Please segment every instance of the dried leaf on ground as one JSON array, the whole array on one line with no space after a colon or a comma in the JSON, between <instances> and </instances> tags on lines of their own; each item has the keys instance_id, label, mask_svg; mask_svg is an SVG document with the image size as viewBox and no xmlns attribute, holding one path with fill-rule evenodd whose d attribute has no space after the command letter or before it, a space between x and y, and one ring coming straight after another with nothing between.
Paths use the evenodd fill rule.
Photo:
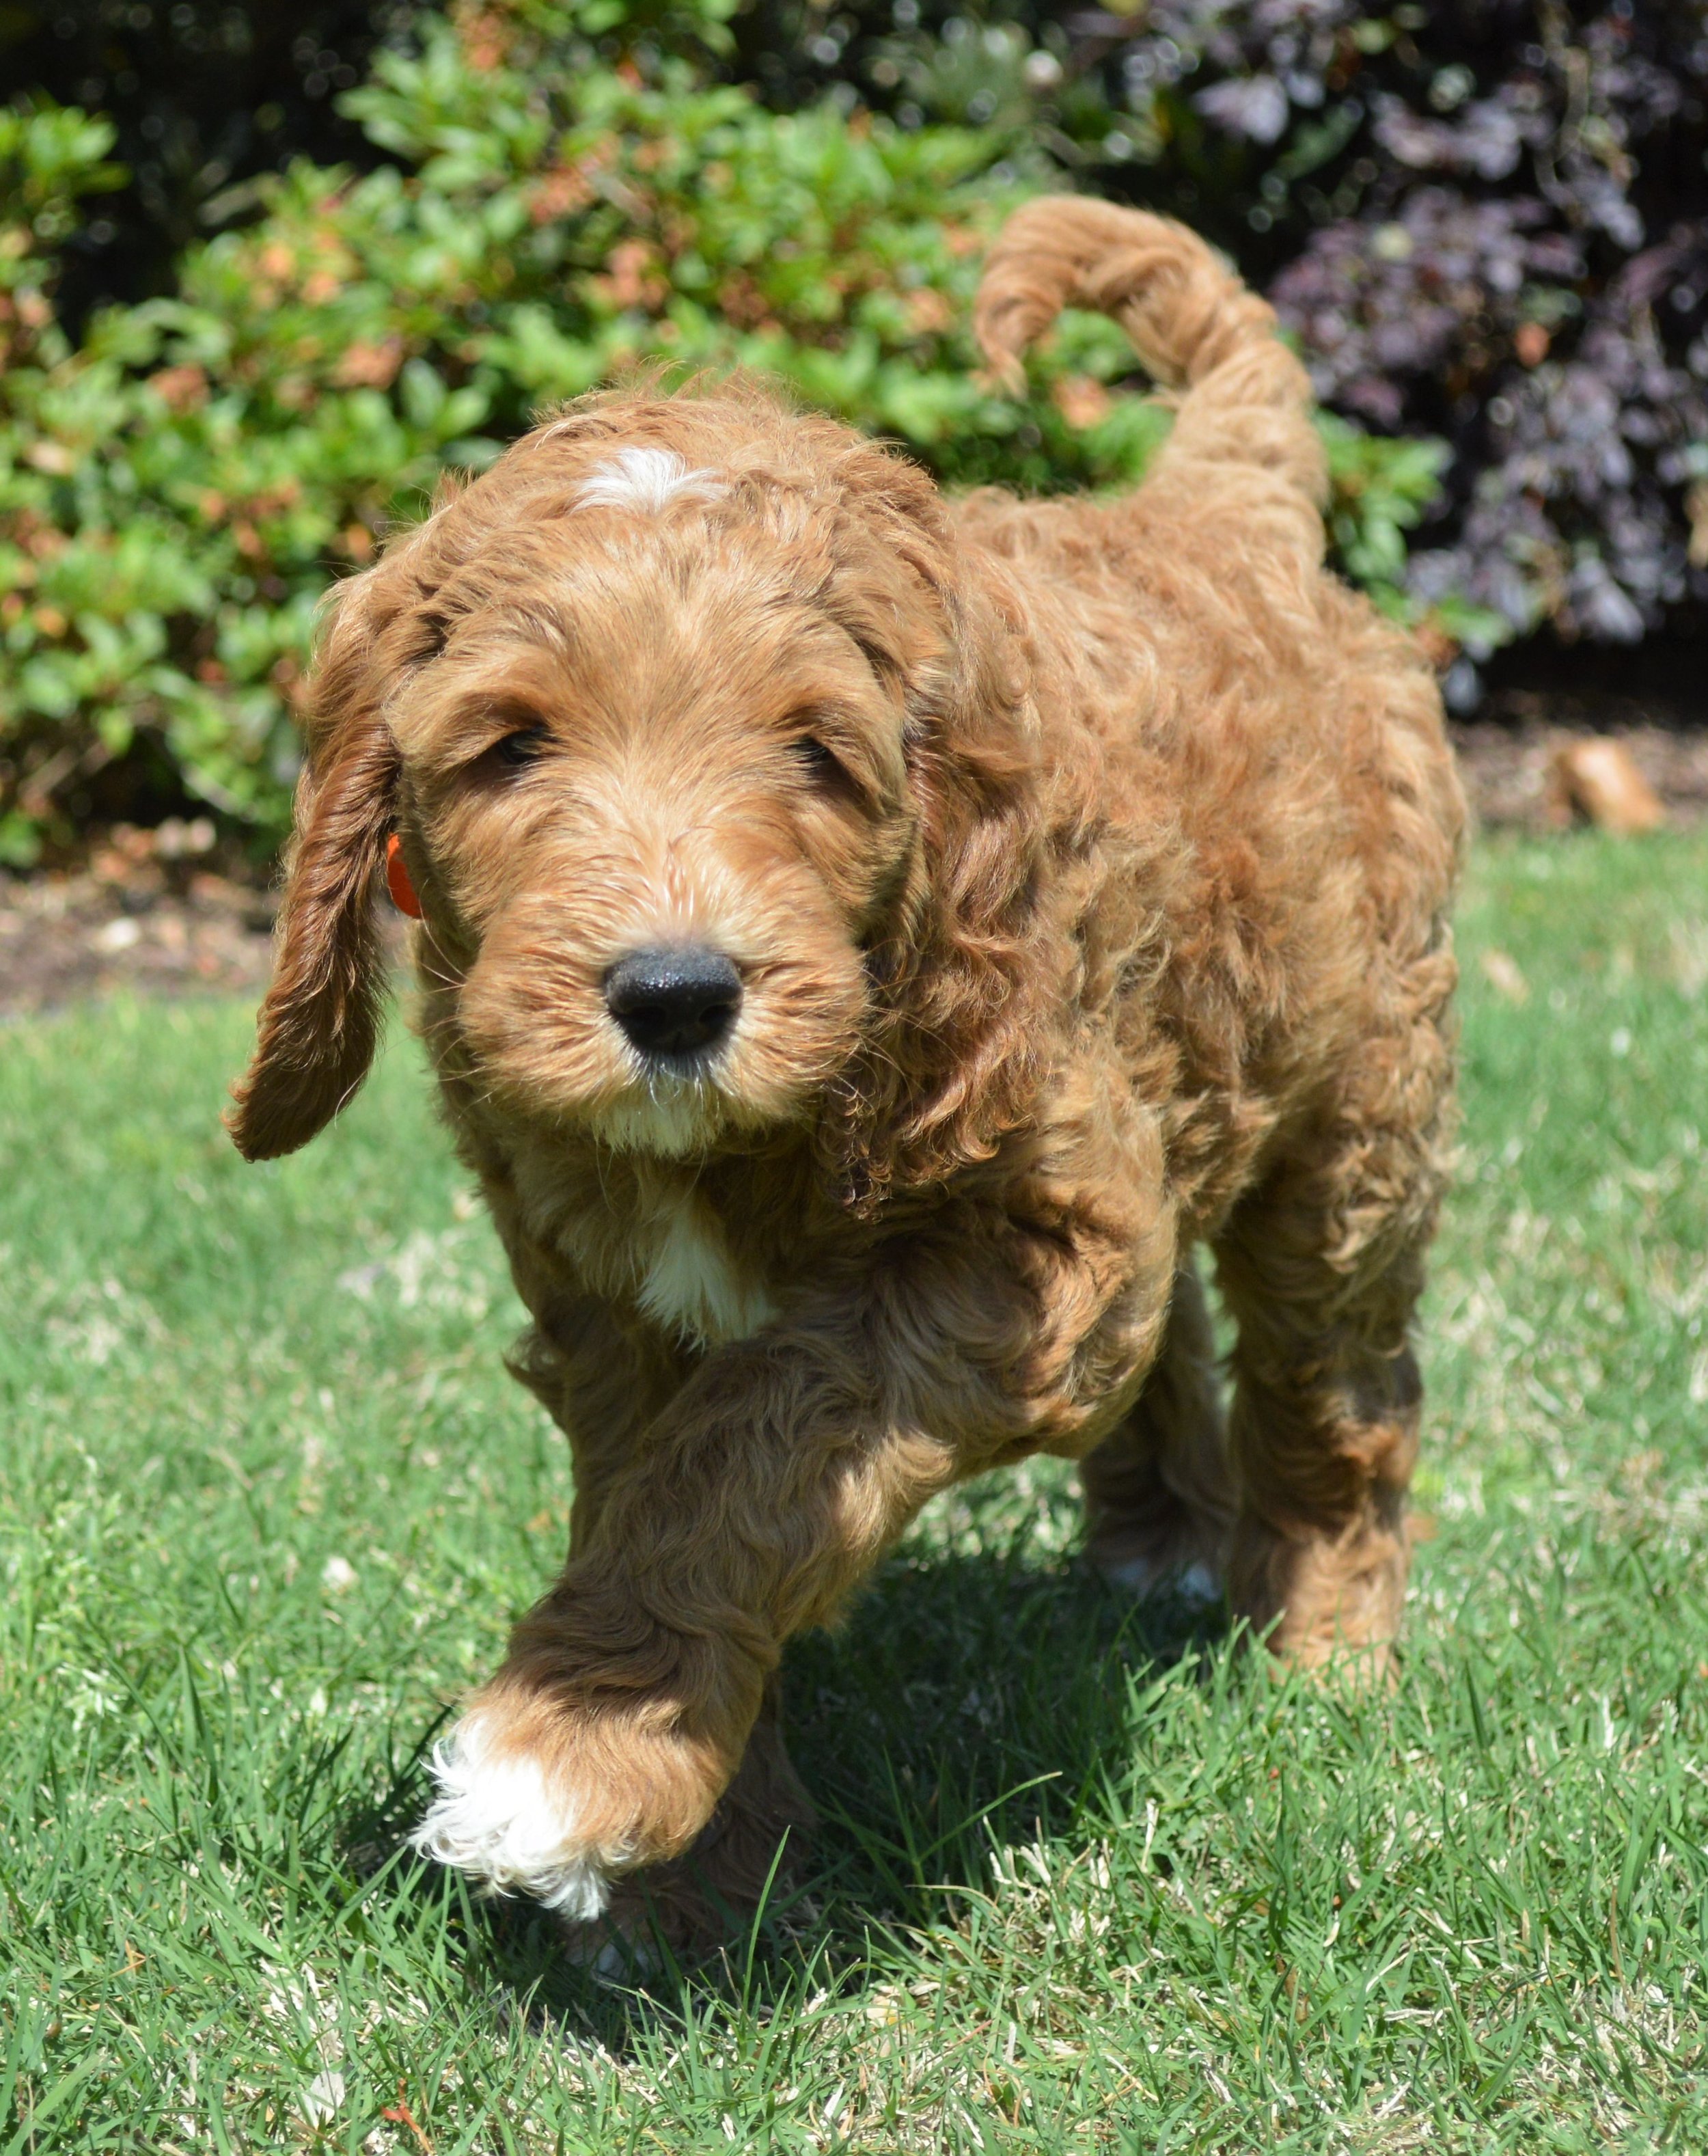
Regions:
<instances>
[{"instance_id":1,"label":"dried leaf on ground","mask_svg":"<svg viewBox=\"0 0 1708 2156\"><path fill-rule=\"evenodd\" d=\"M1618 834L1634 834L1654 829L1665 821L1665 812L1659 797L1622 740L1610 736L1580 739L1563 744L1553 756L1552 772L1554 791L1562 823L1577 813L1600 828Z\"/></svg>"}]
</instances>

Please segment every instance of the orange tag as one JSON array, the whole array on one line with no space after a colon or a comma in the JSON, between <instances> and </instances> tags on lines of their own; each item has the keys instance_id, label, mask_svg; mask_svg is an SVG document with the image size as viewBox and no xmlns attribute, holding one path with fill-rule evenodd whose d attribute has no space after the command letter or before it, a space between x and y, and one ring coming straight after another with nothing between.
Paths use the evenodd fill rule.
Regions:
<instances>
[{"instance_id":1,"label":"orange tag","mask_svg":"<svg viewBox=\"0 0 1708 2156\"><path fill-rule=\"evenodd\" d=\"M423 918L423 910L403 856L399 836L394 833L387 837L386 870L387 890L393 903L401 912L417 920Z\"/></svg>"}]
</instances>

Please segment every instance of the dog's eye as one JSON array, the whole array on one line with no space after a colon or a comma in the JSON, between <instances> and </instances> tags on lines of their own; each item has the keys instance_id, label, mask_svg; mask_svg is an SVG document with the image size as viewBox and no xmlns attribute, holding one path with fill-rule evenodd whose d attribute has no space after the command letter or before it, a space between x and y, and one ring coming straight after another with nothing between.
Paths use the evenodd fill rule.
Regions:
<instances>
[{"instance_id":1,"label":"dog's eye","mask_svg":"<svg viewBox=\"0 0 1708 2156\"><path fill-rule=\"evenodd\" d=\"M547 730L542 723L518 729L502 737L491 746L486 754L495 764L505 770L516 770L527 767L537 760L548 742Z\"/></svg>"},{"instance_id":2,"label":"dog's eye","mask_svg":"<svg viewBox=\"0 0 1708 2156\"><path fill-rule=\"evenodd\" d=\"M858 794L859 789L850 773L836 754L818 738L808 736L798 738L790 744L794 753L812 777L826 789L852 795Z\"/></svg>"}]
</instances>

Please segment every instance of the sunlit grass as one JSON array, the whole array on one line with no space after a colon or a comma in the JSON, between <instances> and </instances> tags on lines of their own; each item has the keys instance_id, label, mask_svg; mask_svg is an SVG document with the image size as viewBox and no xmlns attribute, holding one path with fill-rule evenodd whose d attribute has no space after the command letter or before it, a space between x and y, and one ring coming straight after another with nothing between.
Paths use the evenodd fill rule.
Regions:
<instances>
[{"instance_id":1,"label":"sunlit grass","mask_svg":"<svg viewBox=\"0 0 1708 2156\"><path fill-rule=\"evenodd\" d=\"M827 1821L811 1890L715 1973L637 1995L588 1986L521 1911L494 1919L394 1852L441 1702L486 1667L562 1546L569 1491L563 1445L499 1362L521 1313L433 1117L416 1049L403 1036L336 1133L292 1163L246 1169L218 1129L223 1085L245 1051L249 1014L225 1004L105 1008L0 1034L0 1245L6 1299L0 1459L0 2149L589 2150L1535 2150L1708 2146L1703 1958L1708 1932L1708 1610L1700 1543L1708 1498L1708 1213L1700 1135L1708 1095L1708 841L1486 845L1464 906L1465 1155L1428 1308L1429 1429L1404 1681L1373 1702L1280 1683L1209 1637L1144 1632L1077 1569L1067 1476L1036 1467L957 1496L929 1516L838 1635L802 1641L791 1658L792 1743Z\"/></svg>"}]
</instances>

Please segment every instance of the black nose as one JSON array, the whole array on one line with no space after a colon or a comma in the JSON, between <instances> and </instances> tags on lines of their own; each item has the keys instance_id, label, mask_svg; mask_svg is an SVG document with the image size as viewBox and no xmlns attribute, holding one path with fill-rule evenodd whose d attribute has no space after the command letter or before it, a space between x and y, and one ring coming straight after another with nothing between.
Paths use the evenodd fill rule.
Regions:
<instances>
[{"instance_id":1,"label":"black nose","mask_svg":"<svg viewBox=\"0 0 1708 2156\"><path fill-rule=\"evenodd\" d=\"M635 1046L648 1055L683 1055L713 1045L725 1035L734 1019L741 998L741 978L729 957L707 949L690 947L637 952L613 966L605 978L604 992L608 1010Z\"/></svg>"}]
</instances>

